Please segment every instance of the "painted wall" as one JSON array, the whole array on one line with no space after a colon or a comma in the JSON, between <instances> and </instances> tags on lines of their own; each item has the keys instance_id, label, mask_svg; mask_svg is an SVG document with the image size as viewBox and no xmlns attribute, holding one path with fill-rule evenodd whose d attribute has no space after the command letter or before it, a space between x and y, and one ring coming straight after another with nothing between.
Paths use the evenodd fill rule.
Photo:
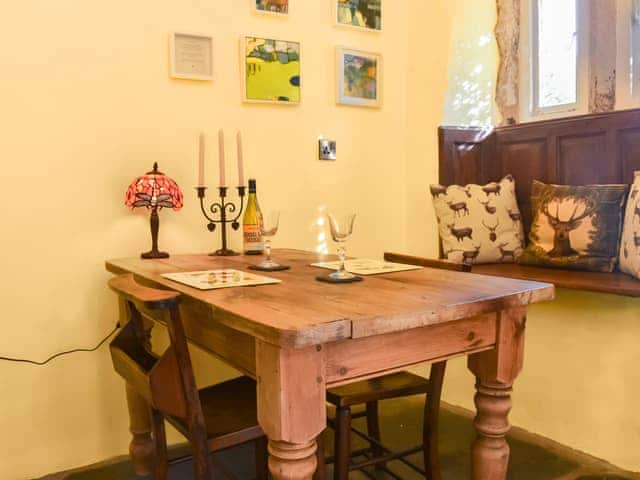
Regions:
<instances>
[{"instance_id":1,"label":"painted wall","mask_svg":"<svg viewBox=\"0 0 640 480\"><path fill-rule=\"evenodd\" d=\"M161 246L174 254L213 250L218 244L206 230L195 199L197 135L204 128L211 139L219 127L225 127L229 138L239 127L244 132L248 174L257 177L263 209L282 209L281 230L276 245L313 249L328 240L317 224L318 215L328 208L355 211L359 214L350 250L360 255L380 255L384 249L404 250L406 239L405 187L408 123L409 13L414 0L406 0L385 12L385 31L377 34L333 27L330 17L330 2L299 2L289 20L249 14L249 3L196 0L185 2L159 0L94 2L26 0L14 3L0 15L0 63L2 71L0 141L2 167L0 308L4 321L0 344L1 355L40 359L63 349L93 345L112 328L116 319L115 298L105 287L104 258L138 255L149 246L147 217L128 212L123 205L124 190L133 177L148 170L155 160L182 185L187 199L183 212L162 212ZM122 382L112 371L106 348L94 354L79 354L39 367L0 362L0 479L26 479L126 453L129 439ZM297 107L241 105L239 84L239 36L245 32L302 41L303 53L303 104ZM385 107L379 111L334 105L334 46L345 45L385 54ZM168 79L167 35L171 30L201 32L215 36L215 82L197 83ZM333 164L316 161L316 137L321 134L337 140L339 160ZM202 381L226 377L230 371L199 356L198 367L209 367ZM215 183L215 150L209 141L209 182ZM434 132L439 119L434 116L424 130ZM425 21L436 24L440 19L431 16ZM235 151L230 140L226 151ZM434 155L435 144L427 146Z\"/></svg>"}]
</instances>

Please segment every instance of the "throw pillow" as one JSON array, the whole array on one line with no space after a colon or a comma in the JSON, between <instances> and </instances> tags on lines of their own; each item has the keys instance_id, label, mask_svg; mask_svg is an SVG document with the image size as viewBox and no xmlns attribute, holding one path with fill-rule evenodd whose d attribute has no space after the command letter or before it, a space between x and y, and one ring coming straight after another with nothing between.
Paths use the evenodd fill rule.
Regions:
<instances>
[{"instance_id":1,"label":"throw pillow","mask_svg":"<svg viewBox=\"0 0 640 480\"><path fill-rule=\"evenodd\" d=\"M640 171L634 173L634 181L628 198L624 220L622 238L620 248L620 270L633 276L640 279Z\"/></svg>"},{"instance_id":2,"label":"throw pillow","mask_svg":"<svg viewBox=\"0 0 640 480\"><path fill-rule=\"evenodd\" d=\"M510 175L498 182L494 182L483 186L472 184L464 186L455 185L447 187L440 185L430 185L444 255L447 259L458 263L477 264L488 263L513 262L522 251L523 243L523 228L515 192L515 180Z\"/></svg>"},{"instance_id":3,"label":"throw pillow","mask_svg":"<svg viewBox=\"0 0 640 480\"><path fill-rule=\"evenodd\" d=\"M597 185L583 186L549 185L534 180L532 190L532 205L533 219L529 243L518 263L548 267L605 272L612 272L617 262L620 239L622 211L627 191L627 185Z\"/></svg>"}]
</instances>

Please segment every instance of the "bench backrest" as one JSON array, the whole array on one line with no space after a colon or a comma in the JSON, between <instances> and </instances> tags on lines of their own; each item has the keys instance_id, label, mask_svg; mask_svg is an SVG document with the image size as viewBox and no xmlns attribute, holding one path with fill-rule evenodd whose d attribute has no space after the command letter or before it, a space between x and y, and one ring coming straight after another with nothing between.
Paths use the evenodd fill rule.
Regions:
<instances>
[{"instance_id":1,"label":"bench backrest","mask_svg":"<svg viewBox=\"0 0 640 480\"><path fill-rule=\"evenodd\" d=\"M440 181L443 185L476 183L481 184L497 180L508 174L512 174L516 180L517 194L527 233L531 222L530 196L532 180L536 179L548 183L576 185L624 183L633 182L633 172L640 169L640 109L528 123L492 129L453 127L441 127L439 133L440 146L439 151Z\"/></svg>"}]
</instances>

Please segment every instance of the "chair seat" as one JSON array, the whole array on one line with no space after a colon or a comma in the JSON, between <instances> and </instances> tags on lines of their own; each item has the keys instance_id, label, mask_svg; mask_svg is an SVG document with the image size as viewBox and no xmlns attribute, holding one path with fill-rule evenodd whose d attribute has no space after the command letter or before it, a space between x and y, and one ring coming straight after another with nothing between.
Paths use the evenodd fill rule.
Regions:
<instances>
[{"instance_id":1,"label":"chair seat","mask_svg":"<svg viewBox=\"0 0 640 480\"><path fill-rule=\"evenodd\" d=\"M338 407L347 407L374 401L403 397L412 395L425 394L429 391L430 384L429 380L409 372L400 372L335 388L329 389L327 393L327 401L332 404Z\"/></svg>"},{"instance_id":2,"label":"chair seat","mask_svg":"<svg viewBox=\"0 0 640 480\"><path fill-rule=\"evenodd\" d=\"M217 451L238 444L258 439L264 435L263 431L257 421L256 382L251 378L244 376L235 379L211 386L199 391L201 405L206 426L209 446L212 451ZM167 420L188 439L189 431L187 420L168 415Z\"/></svg>"}]
</instances>

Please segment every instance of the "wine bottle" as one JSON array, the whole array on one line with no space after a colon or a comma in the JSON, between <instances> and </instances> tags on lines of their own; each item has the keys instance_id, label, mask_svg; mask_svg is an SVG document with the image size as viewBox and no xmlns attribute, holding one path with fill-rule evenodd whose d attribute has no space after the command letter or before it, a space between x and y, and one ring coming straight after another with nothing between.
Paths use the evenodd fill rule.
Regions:
<instances>
[{"instance_id":1,"label":"wine bottle","mask_svg":"<svg viewBox=\"0 0 640 480\"><path fill-rule=\"evenodd\" d=\"M260 209L256 193L256 179L249 179L249 192L247 204L243 220L243 250L246 255L261 255L264 251L264 244L260 229L259 223Z\"/></svg>"}]
</instances>

